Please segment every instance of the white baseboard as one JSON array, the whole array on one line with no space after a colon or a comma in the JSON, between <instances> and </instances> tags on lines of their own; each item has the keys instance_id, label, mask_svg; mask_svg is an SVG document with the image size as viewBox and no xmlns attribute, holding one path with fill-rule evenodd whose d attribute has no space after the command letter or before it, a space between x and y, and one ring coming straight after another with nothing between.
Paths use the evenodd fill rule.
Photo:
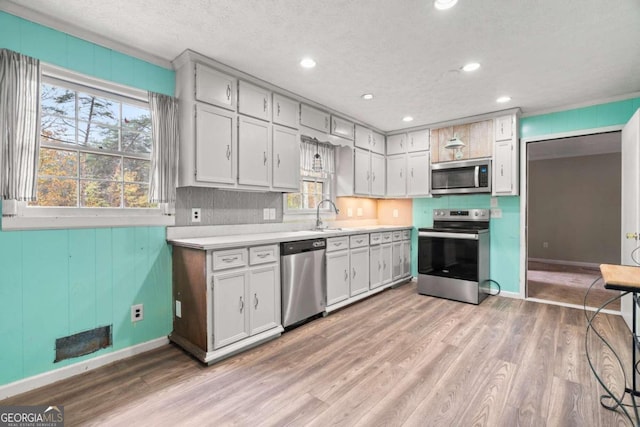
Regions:
<instances>
[{"instance_id":1,"label":"white baseboard","mask_svg":"<svg viewBox=\"0 0 640 427\"><path fill-rule=\"evenodd\" d=\"M523 296L518 292L502 291L501 289L499 296L516 299L523 299ZM494 292L494 290L492 287L492 292Z\"/></svg>"},{"instance_id":2,"label":"white baseboard","mask_svg":"<svg viewBox=\"0 0 640 427\"><path fill-rule=\"evenodd\" d=\"M555 305L569 308L573 308L583 310L586 308L583 305L567 303L541 299L537 298L526 298L527 301L552 305ZM619 311L608 309L601 309L600 312L602 313L616 315L621 315L621 312ZM586 309L588 311L595 312L599 308L587 306Z\"/></svg>"},{"instance_id":3,"label":"white baseboard","mask_svg":"<svg viewBox=\"0 0 640 427\"><path fill-rule=\"evenodd\" d=\"M586 262L570 261L550 259L534 258L528 258L528 261L541 262L551 264L566 265L582 267L594 268L598 269L601 263L592 263Z\"/></svg>"},{"instance_id":4,"label":"white baseboard","mask_svg":"<svg viewBox=\"0 0 640 427\"><path fill-rule=\"evenodd\" d=\"M0 400L4 399L77 375L100 367L162 346L166 345L170 342L166 336L109 353L87 360L20 380L4 385L0 386Z\"/></svg>"}]
</instances>

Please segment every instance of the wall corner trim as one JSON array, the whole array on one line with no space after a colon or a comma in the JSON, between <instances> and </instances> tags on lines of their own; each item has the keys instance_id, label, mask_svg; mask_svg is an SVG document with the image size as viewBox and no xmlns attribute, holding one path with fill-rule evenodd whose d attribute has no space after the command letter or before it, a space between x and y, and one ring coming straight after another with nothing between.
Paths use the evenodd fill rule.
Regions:
<instances>
[{"instance_id":1,"label":"wall corner trim","mask_svg":"<svg viewBox=\"0 0 640 427\"><path fill-rule=\"evenodd\" d=\"M45 386L106 365L114 362L167 345L169 341L167 337L162 337L100 356L30 377L0 386L0 400L1 400Z\"/></svg>"}]
</instances>

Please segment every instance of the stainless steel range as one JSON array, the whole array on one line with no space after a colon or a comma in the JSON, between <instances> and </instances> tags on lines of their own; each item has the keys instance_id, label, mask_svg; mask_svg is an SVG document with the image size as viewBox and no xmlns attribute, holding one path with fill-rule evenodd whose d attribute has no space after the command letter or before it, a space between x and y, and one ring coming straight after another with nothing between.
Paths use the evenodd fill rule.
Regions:
<instances>
[{"instance_id":1,"label":"stainless steel range","mask_svg":"<svg viewBox=\"0 0 640 427\"><path fill-rule=\"evenodd\" d=\"M418 239L418 292L422 294L475 304L482 302L489 294L490 238L489 229L490 211L486 209L437 209L433 211L434 223L433 228L419 228Z\"/></svg>"}]
</instances>

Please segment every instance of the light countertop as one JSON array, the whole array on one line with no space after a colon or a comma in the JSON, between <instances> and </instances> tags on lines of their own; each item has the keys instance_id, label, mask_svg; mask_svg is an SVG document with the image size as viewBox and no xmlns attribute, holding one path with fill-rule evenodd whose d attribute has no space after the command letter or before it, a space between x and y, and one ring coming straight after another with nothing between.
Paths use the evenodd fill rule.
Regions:
<instances>
[{"instance_id":1,"label":"light countertop","mask_svg":"<svg viewBox=\"0 0 640 427\"><path fill-rule=\"evenodd\" d=\"M367 233L383 232L399 230L411 229L411 226L392 226L377 225L373 226L340 228L330 228L322 231L310 230L286 231L263 233L251 233L189 238L177 238L168 240L172 245L204 250L220 249L244 246L264 245L283 242L303 240L318 238L326 238Z\"/></svg>"}]
</instances>

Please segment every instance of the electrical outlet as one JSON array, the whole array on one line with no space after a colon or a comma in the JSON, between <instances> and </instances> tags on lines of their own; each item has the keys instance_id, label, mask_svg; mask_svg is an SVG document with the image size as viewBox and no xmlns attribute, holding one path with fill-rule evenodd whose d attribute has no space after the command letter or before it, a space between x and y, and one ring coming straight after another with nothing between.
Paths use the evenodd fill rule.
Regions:
<instances>
[{"instance_id":1,"label":"electrical outlet","mask_svg":"<svg viewBox=\"0 0 640 427\"><path fill-rule=\"evenodd\" d=\"M397 218L399 217L399 213L398 209L393 209L393 218Z\"/></svg>"},{"instance_id":2,"label":"electrical outlet","mask_svg":"<svg viewBox=\"0 0 640 427\"><path fill-rule=\"evenodd\" d=\"M270 208L269 211L269 219L271 220L275 220L276 218L276 209L274 208Z\"/></svg>"},{"instance_id":3,"label":"electrical outlet","mask_svg":"<svg viewBox=\"0 0 640 427\"><path fill-rule=\"evenodd\" d=\"M493 208L499 207L498 206L498 198L496 197L491 197L490 200L490 207Z\"/></svg>"},{"instance_id":4,"label":"electrical outlet","mask_svg":"<svg viewBox=\"0 0 640 427\"><path fill-rule=\"evenodd\" d=\"M490 215L491 219L500 218L502 217L502 210L500 209L491 209L490 211Z\"/></svg>"},{"instance_id":5,"label":"electrical outlet","mask_svg":"<svg viewBox=\"0 0 640 427\"><path fill-rule=\"evenodd\" d=\"M143 320L144 315L143 308L143 304L137 304L131 306L131 321L133 322L137 322Z\"/></svg>"},{"instance_id":6,"label":"electrical outlet","mask_svg":"<svg viewBox=\"0 0 640 427\"><path fill-rule=\"evenodd\" d=\"M182 317L181 306L181 301L177 300L175 302L175 313L176 317L180 318Z\"/></svg>"},{"instance_id":7,"label":"electrical outlet","mask_svg":"<svg viewBox=\"0 0 640 427\"><path fill-rule=\"evenodd\" d=\"M543 242L543 248L545 248L545 249L549 247L549 246L548 242Z\"/></svg>"},{"instance_id":8,"label":"electrical outlet","mask_svg":"<svg viewBox=\"0 0 640 427\"><path fill-rule=\"evenodd\" d=\"M353 210L350 206L348 209L347 207L347 217L352 217L353 215Z\"/></svg>"},{"instance_id":9,"label":"electrical outlet","mask_svg":"<svg viewBox=\"0 0 640 427\"><path fill-rule=\"evenodd\" d=\"M194 223L200 223L201 221L201 209L199 208L192 208L191 213L191 222Z\"/></svg>"},{"instance_id":10,"label":"electrical outlet","mask_svg":"<svg viewBox=\"0 0 640 427\"><path fill-rule=\"evenodd\" d=\"M357 216L363 216L363 209L360 207L358 207L357 210Z\"/></svg>"},{"instance_id":11,"label":"electrical outlet","mask_svg":"<svg viewBox=\"0 0 640 427\"><path fill-rule=\"evenodd\" d=\"M268 208L264 208L263 211L263 220L269 220L269 210Z\"/></svg>"}]
</instances>

